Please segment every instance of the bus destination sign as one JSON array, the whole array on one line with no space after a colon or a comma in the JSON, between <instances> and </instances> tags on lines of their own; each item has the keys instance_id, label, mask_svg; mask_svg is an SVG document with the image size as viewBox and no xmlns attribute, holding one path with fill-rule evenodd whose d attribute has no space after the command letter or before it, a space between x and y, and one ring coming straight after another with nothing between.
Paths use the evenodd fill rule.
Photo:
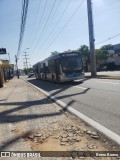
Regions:
<instances>
[{"instance_id":1,"label":"bus destination sign","mask_svg":"<svg viewBox=\"0 0 120 160\"><path fill-rule=\"evenodd\" d=\"M78 56L80 54L76 53L66 53L61 55L64 57L67 56Z\"/></svg>"}]
</instances>

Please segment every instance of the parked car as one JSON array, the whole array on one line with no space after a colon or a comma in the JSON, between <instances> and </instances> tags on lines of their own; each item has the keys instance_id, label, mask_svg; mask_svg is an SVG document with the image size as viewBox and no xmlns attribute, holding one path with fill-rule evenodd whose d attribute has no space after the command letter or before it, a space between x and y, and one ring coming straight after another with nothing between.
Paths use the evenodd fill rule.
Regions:
<instances>
[{"instance_id":1,"label":"parked car","mask_svg":"<svg viewBox=\"0 0 120 160\"><path fill-rule=\"evenodd\" d=\"M29 72L31 73L28 73L28 78L34 77L34 73L33 72Z\"/></svg>"},{"instance_id":2,"label":"parked car","mask_svg":"<svg viewBox=\"0 0 120 160\"><path fill-rule=\"evenodd\" d=\"M15 76L14 75L12 72L10 75L10 79L11 79Z\"/></svg>"}]
</instances>

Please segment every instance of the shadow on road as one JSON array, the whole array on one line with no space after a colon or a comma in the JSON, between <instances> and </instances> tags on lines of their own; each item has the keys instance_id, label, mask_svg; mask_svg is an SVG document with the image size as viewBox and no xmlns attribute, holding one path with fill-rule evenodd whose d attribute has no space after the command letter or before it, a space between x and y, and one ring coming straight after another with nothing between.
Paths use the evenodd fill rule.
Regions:
<instances>
[{"instance_id":1,"label":"shadow on road","mask_svg":"<svg viewBox=\"0 0 120 160\"><path fill-rule=\"evenodd\" d=\"M94 78L99 79L107 79L120 80L120 76L118 75L98 75ZM85 75L86 79L91 79L91 76L86 76Z\"/></svg>"},{"instance_id":2,"label":"shadow on road","mask_svg":"<svg viewBox=\"0 0 120 160\"><path fill-rule=\"evenodd\" d=\"M0 123L11 123L23 121L36 119L40 118L49 117L57 116L65 113L66 112L68 107L73 103L75 102L73 101L69 102L65 107L61 109L57 112L46 113L38 114L18 115L9 115L9 113L12 113L23 109L29 107L33 107L35 103L36 104L39 104L37 100L37 102L33 101L35 102L31 104L33 105L31 105L26 106L22 105L21 106L5 111L1 112L0 115ZM22 138L26 138L33 132L29 131L25 132L27 133L23 133L16 137L8 140L1 145L0 146L0 151L4 150L11 145L15 143L20 139ZM10 104L14 105L14 101L13 103L8 104L10 103L4 104L7 105L12 105ZM25 102L29 104L32 102ZM16 103L15 104L16 106Z\"/></svg>"},{"instance_id":3,"label":"shadow on road","mask_svg":"<svg viewBox=\"0 0 120 160\"><path fill-rule=\"evenodd\" d=\"M12 102L12 103L10 103L8 102L8 103L4 103L2 104L4 106L5 105L6 106L7 105L7 106L14 106L15 105L16 106L16 105L21 105L17 107L2 112L0 112L0 123L14 123L14 122L26 121L26 120L38 119L38 118L44 118L44 117L53 117L53 116L57 116L63 114L64 112L67 111L67 108L72 104L74 103L74 101L70 101L64 108L57 112L42 113L42 114L40 114L38 113L38 114L28 114L26 115L26 114L23 114L22 115L20 114L20 115L11 115L11 113L12 113L23 110L23 109L29 108L29 107L34 107L35 106L35 107L39 107L40 104L40 107L44 107L44 106L42 106L43 104L49 104L49 102L54 103L52 101L48 101L48 99L46 98L42 100L39 101L37 99L36 101L29 101L29 102L19 102L20 103ZM48 103L45 103L45 101L47 102L48 101ZM37 106L35 106L36 104Z\"/></svg>"},{"instance_id":4,"label":"shadow on road","mask_svg":"<svg viewBox=\"0 0 120 160\"><path fill-rule=\"evenodd\" d=\"M1 99L0 102L3 101L7 100L5 99Z\"/></svg>"},{"instance_id":5,"label":"shadow on road","mask_svg":"<svg viewBox=\"0 0 120 160\"><path fill-rule=\"evenodd\" d=\"M88 88L83 91L79 93L77 93L66 95L60 96L56 96L57 99L61 99L66 98L72 96L70 97L82 94L86 94L84 93L89 92L87 91L91 89L89 88Z\"/></svg>"},{"instance_id":6,"label":"shadow on road","mask_svg":"<svg viewBox=\"0 0 120 160\"><path fill-rule=\"evenodd\" d=\"M56 98L60 99L68 97L75 95L84 94L89 90L91 89L89 88L83 91L79 91L81 92L74 94L69 94L64 96L66 97L62 96L58 96L56 95L60 93L61 93L66 90L74 86L76 86L83 83L83 82L88 80L90 79L85 79L81 81L68 82L60 83L54 83L49 81L45 81L33 79L29 80L28 81L28 82L46 91L46 92L55 91L51 93L50 92L50 96L57 96L57 97Z\"/></svg>"},{"instance_id":7,"label":"shadow on road","mask_svg":"<svg viewBox=\"0 0 120 160\"><path fill-rule=\"evenodd\" d=\"M19 139L28 137L32 132L31 131L27 131L27 132L15 137L8 140L1 145L0 146L0 151L4 150L11 145L17 142Z\"/></svg>"}]
</instances>

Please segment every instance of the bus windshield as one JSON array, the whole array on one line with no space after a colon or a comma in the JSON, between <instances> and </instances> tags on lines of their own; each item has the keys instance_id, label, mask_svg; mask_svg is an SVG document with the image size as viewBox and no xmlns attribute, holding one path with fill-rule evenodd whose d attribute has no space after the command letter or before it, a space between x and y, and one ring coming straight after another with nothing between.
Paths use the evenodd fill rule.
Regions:
<instances>
[{"instance_id":1,"label":"bus windshield","mask_svg":"<svg viewBox=\"0 0 120 160\"><path fill-rule=\"evenodd\" d=\"M62 56L61 60L61 64L63 72L72 71L80 71L82 68L82 61L80 56L74 56L66 57L68 56L64 57L64 59Z\"/></svg>"}]
</instances>

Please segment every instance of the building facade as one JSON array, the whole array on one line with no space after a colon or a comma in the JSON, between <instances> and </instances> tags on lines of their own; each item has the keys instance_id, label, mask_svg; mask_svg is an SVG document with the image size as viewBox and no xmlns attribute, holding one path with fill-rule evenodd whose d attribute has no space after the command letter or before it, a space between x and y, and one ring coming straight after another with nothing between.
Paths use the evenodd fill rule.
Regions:
<instances>
[{"instance_id":1,"label":"building facade","mask_svg":"<svg viewBox=\"0 0 120 160\"><path fill-rule=\"evenodd\" d=\"M0 60L0 87L3 87L5 83L13 77L14 64L13 66L13 64L9 64L8 61Z\"/></svg>"},{"instance_id":2,"label":"building facade","mask_svg":"<svg viewBox=\"0 0 120 160\"><path fill-rule=\"evenodd\" d=\"M107 64L110 65L110 64L114 67L116 68L114 69L120 69L120 44L114 44L116 45L112 45L113 49L114 50L109 50L109 56L107 60Z\"/></svg>"}]
</instances>

